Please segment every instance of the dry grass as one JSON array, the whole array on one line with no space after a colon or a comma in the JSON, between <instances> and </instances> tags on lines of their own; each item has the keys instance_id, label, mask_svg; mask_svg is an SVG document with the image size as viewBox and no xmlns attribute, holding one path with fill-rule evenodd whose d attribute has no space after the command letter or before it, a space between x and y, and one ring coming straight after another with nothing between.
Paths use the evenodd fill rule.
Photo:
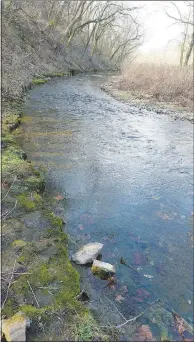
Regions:
<instances>
[{"instance_id":1,"label":"dry grass","mask_svg":"<svg viewBox=\"0 0 194 342\"><path fill-rule=\"evenodd\" d=\"M189 109L193 109L193 67L191 66L186 67L182 68L178 66L173 65L161 64L161 65L141 63L140 64L134 63L129 66L124 68L122 75L119 81L118 88L121 90L129 91L134 94L142 98L152 98L158 101L172 102L180 105Z\"/></svg>"}]
</instances>

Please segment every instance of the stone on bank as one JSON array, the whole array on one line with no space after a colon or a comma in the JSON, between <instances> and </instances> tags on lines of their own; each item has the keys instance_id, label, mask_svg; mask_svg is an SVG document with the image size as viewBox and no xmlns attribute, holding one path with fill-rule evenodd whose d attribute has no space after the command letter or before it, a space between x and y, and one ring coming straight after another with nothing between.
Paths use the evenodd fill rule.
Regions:
<instances>
[{"instance_id":1,"label":"stone on bank","mask_svg":"<svg viewBox=\"0 0 194 342\"><path fill-rule=\"evenodd\" d=\"M3 319L2 322L2 334L4 335L7 342L12 342L17 341L21 342L26 341L26 328L30 326L30 320L21 312L19 312L11 318L9 319Z\"/></svg>"},{"instance_id":2,"label":"stone on bank","mask_svg":"<svg viewBox=\"0 0 194 342\"><path fill-rule=\"evenodd\" d=\"M96 242L92 243L89 243L85 245L72 256L72 261L73 261L78 264L85 264L93 262L93 261L99 254L103 246L103 244L101 243Z\"/></svg>"},{"instance_id":3,"label":"stone on bank","mask_svg":"<svg viewBox=\"0 0 194 342\"><path fill-rule=\"evenodd\" d=\"M92 273L97 275L103 278L116 273L115 267L112 265L108 263L97 260L94 260L93 263L91 270L92 270Z\"/></svg>"}]
</instances>

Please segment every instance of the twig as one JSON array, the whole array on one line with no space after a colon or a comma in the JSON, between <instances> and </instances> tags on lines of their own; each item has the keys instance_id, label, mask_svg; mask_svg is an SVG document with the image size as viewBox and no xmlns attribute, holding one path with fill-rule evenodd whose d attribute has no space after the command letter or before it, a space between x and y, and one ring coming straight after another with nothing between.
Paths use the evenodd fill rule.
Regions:
<instances>
[{"instance_id":1,"label":"twig","mask_svg":"<svg viewBox=\"0 0 194 342\"><path fill-rule=\"evenodd\" d=\"M120 264L122 264L128 267L134 271L138 273L139 273L139 271L130 265L126 263L124 259L121 257L120 260Z\"/></svg>"},{"instance_id":2,"label":"twig","mask_svg":"<svg viewBox=\"0 0 194 342\"><path fill-rule=\"evenodd\" d=\"M173 316L174 318L174 315L178 315L177 313L169 303L164 300L163 300L166 306L169 310ZM187 325L188 331L189 329L192 334L194 330L194 327L189 324L183 317L181 317L185 325Z\"/></svg>"},{"instance_id":3,"label":"twig","mask_svg":"<svg viewBox=\"0 0 194 342\"><path fill-rule=\"evenodd\" d=\"M85 291L84 289L74 298L76 299L80 299L82 295Z\"/></svg>"},{"instance_id":4,"label":"twig","mask_svg":"<svg viewBox=\"0 0 194 342\"><path fill-rule=\"evenodd\" d=\"M33 273L28 273L24 272L26 273L14 272L14 275L31 275ZM12 273L7 273L8 275Z\"/></svg>"},{"instance_id":5,"label":"twig","mask_svg":"<svg viewBox=\"0 0 194 342\"><path fill-rule=\"evenodd\" d=\"M37 288L42 289L47 289L54 290L58 290L58 288L56 287L41 287L43 286Z\"/></svg>"},{"instance_id":6,"label":"twig","mask_svg":"<svg viewBox=\"0 0 194 342\"><path fill-rule=\"evenodd\" d=\"M5 183L7 179L5 178L2 184L3 186L4 184Z\"/></svg>"},{"instance_id":7,"label":"twig","mask_svg":"<svg viewBox=\"0 0 194 342\"><path fill-rule=\"evenodd\" d=\"M39 304L39 303L32 288L28 280L27 281L27 282L33 295L35 300L38 307L40 307Z\"/></svg>"},{"instance_id":8,"label":"twig","mask_svg":"<svg viewBox=\"0 0 194 342\"><path fill-rule=\"evenodd\" d=\"M68 235L68 239L73 243L76 245L78 244Z\"/></svg>"},{"instance_id":9,"label":"twig","mask_svg":"<svg viewBox=\"0 0 194 342\"><path fill-rule=\"evenodd\" d=\"M16 264L16 260L15 260L12 272L10 280L8 286L6 296L4 301L2 305L2 310L8 297L9 289L11 285L12 280L14 275L15 266Z\"/></svg>"},{"instance_id":10,"label":"twig","mask_svg":"<svg viewBox=\"0 0 194 342\"><path fill-rule=\"evenodd\" d=\"M104 295L107 299L115 308L122 318L127 322L127 320L124 316L118 309L114 303L104 294Z\"/></svg>"},{"instance_id":11,"label":"twig","mask_svg":"<svg viewBox=\"0 0 194 342\"><path fill-rule=\"evenodd\" d=\"M6 211L6 216L4 217L3 218L4 221L8 215L16 208L17 204L17 199L14 206L8 213ZM4 215L3 213L2 217Z\"/></svg>"},{"instance_id":12,"label":"twig","mask_svg":"<svg viewBox=\"0 0 194 342\"><path fill-rule=\"evenodd\" d=\"M162 300L159 299L149 305L149 307L145 310L135 317L131 319L128 320L120 325L116 326L117 330L118 329L122 327L128 323L136 320L140 317L148 310L154 305L160 301Z\"/></svg>"},{"instance_id":13,"label":"twig","mask_svg":"<svg viewBox=\"0 0 194 342\"><path fill-rule=\"evenodd\" d=\"M6 198L10 191L17 178L17 174L14 178L14 179L9 189L4 197L3 196L2 203L5 198Z\"/></svg>"},{"instance_id":14,"label":"twig","mask_svg":"<svg viewBox=\"0 0 194 342\"><path fill-rule=\"evenodd\" d=\"M100 322L106 313L107 315L108 310L104 312L101 316L99 320Z\"/></svg>"}]
</instances>

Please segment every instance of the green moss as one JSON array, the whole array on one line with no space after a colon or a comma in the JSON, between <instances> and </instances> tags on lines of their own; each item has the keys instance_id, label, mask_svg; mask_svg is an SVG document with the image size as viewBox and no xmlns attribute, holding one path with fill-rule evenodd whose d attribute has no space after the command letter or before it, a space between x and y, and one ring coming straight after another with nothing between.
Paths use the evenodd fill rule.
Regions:
<instances>
[{"instance_id":1,"label":"green moss","mask_svg":"<svg viewBox=\"0 0 194 342\"><path fill-rule=\"evenodd\" d=\"M37 79L33 79L32 82L33 85L38 85L43 84L47 82L47 79L35 78Z\"/></svg>"},{"instance_id":2,"label":"green moss","mask_svg":"<svg viewBox=\"0 0 194 342\"><path fill-rule=\"evenodd\" d=\"M43 205L42 204L43 202L41 197L38 193L34 192L30 194L28 194L24 193L18 196L18 200L21 206L22 206L28 211L34 210L38 208Z\"/></svg>"},{"instance_id":3,"label":"green moss","mask_svg":"<svg viewBox=\"0 0 194 342\"><path fill-rule=\"evenodd\" d=\"M2 136L1 138L2 142L6 143L7 144L16 144L15 140L14 139L13 134L8 133L4 131L3 133L2 131Z\"/></svg>"},{"instance_id":4,"label":"green moss","mask_svg":"<svg viewBox=\"0 0 194 342\"><path fill-rule=\"evenodd\" d=\"M46 264L42 264L39 270L38 275L40 282L43 285L48 285L48 283L50 283L53 279L54 278L49 271L49 269L48 264L44 263Z\"/></svg>"},{"instance_id":5,"label":"green moss","mask_svg":"<svg viewBox=\"0 0 194 342\"><path fill-rule=\"evenodd\" d=\"M30 277L27 275L23 275L18 278L17 282L14 282L11 288L13 292L14 296L14 297L16 300L16 302L19 297L23 298L22 299L22 301L25 301L25 299L27 296L30 290L29 291L29 286L27 282L27 279ZM18 304L20 301L19 299Z\"/></svg>"},{"instance_id":6,"label":"green moss","mask_svg":"<svg viewBox=\"0 0 194 342\"><path fill-rule=\"evenodd\" d=\"M17 260L18 263L23 263L21 264L27 265L31 262L36 254L37 250L34 242L31 242L29 243L24 246L23 247L19 256Z\"/></svg>"},{"instance_id":7,"label":"green moss","mask_svg":"<svg viewBox=\"0 0 194 342\"><path fill-rule=\"evenodd\" d=\"M103 270L96 266L92 266L91 270L93 274L100 278L101 279L107 279L108 275L106 271Z\"/></svg>"},{"instance_id":8,"label":"green moss","mask_svg":"<svg viewBox=\"0 0 194 342\"><path fill-rule=\"evenodd\" d=\"M63 220L58 216L57 216L52 212L48 212L47 215L51 222L51 223L54 227L58 227L58 228L62 229L63 224Z\"/></svg>"},{"instance_id":9,"label":"green moss","mask_svg":"<svg viewBox=\"0 0 194 342\"><path fill-rule=\"evenodd\" d=\"M30 190L34 190L43 191L45 187L44 177L43 176L39 176L33 175L31 176L25 180L25 184Z\"/></svg>"},{"instance_id":10,"label":"green moss","mask_svg":"<svg viewBox=\"0 0 194 342\"><path fill-rule=\"evenodd\" d=\"M9 318L13 316L17 311L17 307L14 300L11 298L7 299L7 300L2 310L2 315L4 315Z\"/></svg>"},{"instance_id":11,"label":"green moss","mask_svg":"<svg viewBox=\"0 0 194 342\"><path fill-rule=\"evenodd\" d=\"M25 314L25 315L31 319L38 319L38 317L44 315L48 309L49 311L50 309L50 307L37 308L31 305L23 305L20 307L20 311Z\"/></svg>"},{"instance_id":12,"label":"green moss","mask_svg":"<svg viewBox=\"0 0 194 342\"><path fill-rule=\"evenodd\" d=\"M21 248L25 247L27 244L28 243L22 240L16 240L12 242L12 246L14 247Z\"/></svg>"},{"instance_id":13,"label":"green moss","mask_svg":"<svg viewBox=\"0 0 194 342\"><path fill-rule=\"evenodd\" d=\"M86 311L82 304L75 299L76 295L80 292L79 280L79 276L78 272L74 269L68 258L67 251L65 247L60 243L56 243L58 250L58 254L50 259L46 262L40 264L29 269L29 275L24 275L19 278L16 283L13 284L12 289L17 297L23 294L24 298L28 298L29 294L31 296L29 288L27 284L28 279L35 292L37 288L48 287L49 290L49 286L54 287L58 290L53 293L50 299L50 305L54 305L55 310L63 308L69 305L70 307L75 309L79 312L86 312ZM26 258L22 253L21 257ZM43 288L41 291L45 291Z\"/></svg>"},{"instance_id":14,"label":"green moss","mask_svg":"<svg viewBox=\"0 0 194 342\"><path fill-rule=\"evenodd\" d=\"M8 146L4 152L3 150L2 159L2 173L7 173L12 172L17 170L18 166L19 166L25 163L25 162L22 158L21 160L20 152L21 150L12 146Z\"/></svg>"},{"instance_id":15,"label":"green moss","mask_svg":"<svg viewBox=\"0 0 194 342\"><path fill-rule=\"evenodd\" d=\"M5 118L4 116L3 123L6 124L12 124L20 122L20 115L19 115L16 113L6 113Z\"/></svg>"},{"instance_id":16,"label":"green moss","mask_svg":"<svg viewBox=\"0 0 194 342\"><path fill-rule=\"evenodd\" d=\"M61 232L61 228L57 229L50 228L46 230L45 237L47 238L51 238L49 237L55 238L55 241L59 241L64 242L68 240L68 235L62 231Z\"/></svg>"},{"instance_id":17,"label":"green moss","mask_svg":"<svg viewBox=\"0 0 194 342\"><path fill-rule=\"evenodd\" d=\"M80 321L77 326L76 340L79 341L91 341L93 339L94 335L94 330L95 324L94 326L94 321L91 317L86 320Z\"/></svg>"},{"instance_id":18,"label":"green moss","mask_svg":"<svg viewBox=\"0 0 194 342\"><path fill-rule=\"evenodd\" d=\"M51 20L48 22L48 25L52 27L53 25L53 28L56 24L56 19L55 18Z\"/></svg>"},{"instance_id":19,"label":"green moss","mask_svg":"<svg viewBox=\"0 0 194 342\"><path fill-rule=\"evenodd\" d=\"M9 132L18 127L21 122L20 114L9 112L7 112L4 116L2 120L2 129L4 133Z\"/></svg>"},{"instance_id":20,"label":"green moss","mask_svg":"<svg viewBox=\"0 0 194 342\"><path fill-rule=\"evenodd\" d=\"M90 314L86 315L86 313L84 316L80 318L76 317L75 324L75 341L117 341L118 339L118 332L113 332L114 328L111 330L108 331L112 334L107 335L101 330L100 330L98 325L94 318Z\"/></svg>"}]
</instances>

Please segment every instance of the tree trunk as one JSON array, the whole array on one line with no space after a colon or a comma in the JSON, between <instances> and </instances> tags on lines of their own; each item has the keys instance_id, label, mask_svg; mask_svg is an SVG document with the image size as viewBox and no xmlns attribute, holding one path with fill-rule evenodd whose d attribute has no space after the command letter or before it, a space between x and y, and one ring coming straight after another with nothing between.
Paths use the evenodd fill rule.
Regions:
<instances>
[{"instance_id":1,"label":"tree trunk","mask_svg":"<svg viewBox=\"0 0 194 342\"><path fill-rule=\"evenodd\" d=\"M191 38L191 41L189 45L189 46L185 59L184 66L187 66L191 55L194 44L194 31Z\"/></svg>"}]
</instances>

